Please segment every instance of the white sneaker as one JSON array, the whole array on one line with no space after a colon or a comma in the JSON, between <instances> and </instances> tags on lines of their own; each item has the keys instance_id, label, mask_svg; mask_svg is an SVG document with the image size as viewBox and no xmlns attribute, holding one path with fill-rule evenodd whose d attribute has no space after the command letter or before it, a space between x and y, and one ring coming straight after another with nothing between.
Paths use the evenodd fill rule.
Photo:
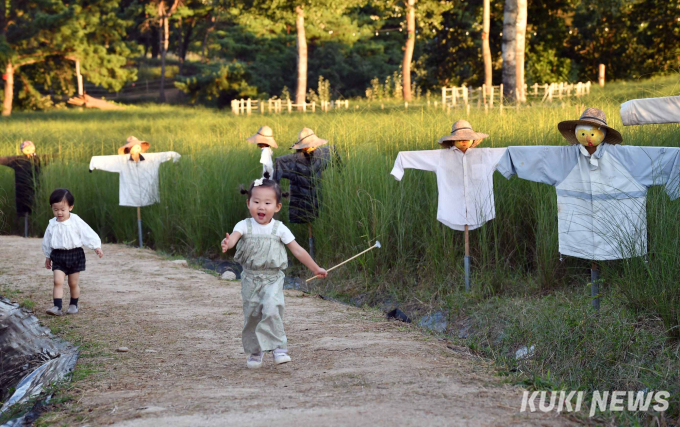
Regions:
<instances>
[{"instance_id":1,"label":"white sneaker","mask_svg":"<svg viewBox=\"0 0 680 427\"><path fill-rule=\"evenodd\" d=\"M257 369L261 367L263 363L264 352L258 352L260 353L250 354L247 360L247 368L253 369Z\"/></svg>"},{"instance_id":2,"label":"white sneaker","mask_svg":"<svg viewBox=\"0 0 680 427\"><path fill-rule=\"evenodd\" d=\"M276 365L291 362L291 358L287 353L287 349L276 349L271 353L273 354L274 362Z\"/></svg>"},{"instance_id":3,"label":"white sneaker","mask_svg":"<svg viewBox=\"0 0 680 427\"><path fill-rule=\"evenodd\" d=\"M67 312L67 314L71 315L72 314L77 314L79 311L78 306L71 304L68 309Z\"/></svg>"},{"instance_id":4,"label":"white sneaker","mask_svg":"<svg viewBox=\"0 0 680 427\"><path fill-rule=\"evenodd\" d=\"M59 307L55 306L45 311L47 314L55 316L62 316L63 314L62 310Z\"/></svg>"}]
</instances>

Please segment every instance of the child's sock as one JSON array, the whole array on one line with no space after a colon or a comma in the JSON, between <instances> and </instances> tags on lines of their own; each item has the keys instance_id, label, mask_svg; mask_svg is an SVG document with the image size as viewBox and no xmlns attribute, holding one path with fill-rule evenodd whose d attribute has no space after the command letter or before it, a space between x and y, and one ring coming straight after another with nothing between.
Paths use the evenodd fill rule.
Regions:
<instances>
[{"instance_id":1,"label":"child's sock","mask_svg":"<svg viewBox=\"0 0 680 427\"><path fill-rule=\"evenodd\" d=\"M78 299L80 298L71 298L70 301L70 305L75 305L77 308L78 304Z\"/></svg>"},{"instance_id":2,"label":"child's sock","mask_svg":"<svg viewBox=\"0 0 680 427\"><path fill-rule=\"evenodd\" d=\"M53 298L54 306L58 307L61 311L62 307L62 298Z\"/></svg>"}]
</instances>

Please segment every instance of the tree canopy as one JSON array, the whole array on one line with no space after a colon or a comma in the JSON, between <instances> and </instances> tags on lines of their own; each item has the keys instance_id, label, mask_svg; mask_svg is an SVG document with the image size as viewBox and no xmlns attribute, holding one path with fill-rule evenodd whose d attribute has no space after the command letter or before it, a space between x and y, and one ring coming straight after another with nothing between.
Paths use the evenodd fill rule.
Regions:
<instances>
[{"instance_id":1,"label":"tree canopy","mask_svg":"<svg viewBox=\"0 0 680 427\"><path fill-rule=\"evenodd\" d=\"M178 87L191 95L188 99L195 102L245 96L286 96L295 90L297 66L296 7L303 7L308 57L307 80L312 91L322 75L335 97L364 96L368 89L401 71L406 31L407 0L183 0L168 18L168 60L180 67L171 73ZM137 68L160 56L162 32L155 14L157 1L141 0L3 0L0 4L0 61L6 82L9 63L15 72L14 89L17 107L40 108L50 101L44 95L71 95L75 90L73 59L78 58L86 81L115 91L136 78ZM677 71L680 66L680 3L663 0L528 0L525 72L527 83L595 80L599 63L606 64L608 80L639 78ZM436 90L443 85L481 85L484 81L482 38L483 0L419 0L415 1L416 39L410 77L418 91ZM491 0L489 37L494 84L500 83L504 0Z\"/></svg>"}]
</instances>

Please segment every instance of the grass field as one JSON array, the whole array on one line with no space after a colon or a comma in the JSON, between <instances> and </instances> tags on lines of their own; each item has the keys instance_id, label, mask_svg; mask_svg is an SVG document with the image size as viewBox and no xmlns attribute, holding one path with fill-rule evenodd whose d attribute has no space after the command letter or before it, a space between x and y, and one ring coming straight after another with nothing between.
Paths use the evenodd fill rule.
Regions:
<instances>
[{"instance_id":1,"label":"grass field","mask_svg":"<svg viewBox=\"0 0 680 427\"><path fill-rule=\"evenodd\" d=\"M246 215L245 200L237 188L260 176L259 150L244 141L262 125L271 125L280 147L274 155L284 155L302 127L309 127L338 148L343 158L343 166L330 169L324 175L322 213L314 225L318 259L328 267L368 247L376 238L384 245L320 284L324 292L373 304L390 298L418 313L446 309L450 319L473 318L479 331L466 342L497 360L506 372L517 372L511 356L519 345L535 344L538 349L531 365L522 367L523 378L539 387L550 384L588 389L633 389L675 387L671 413L678 414L680 327L680 222L680 201L671 202L661 188L652 188L648 197L649 257L603 263L603 309L598 317L589 310L589 261L571 258L559 261L555 189L548 186L494 175L497 218L471 234L473 293L463 294L463 234L449 229L436 221L437 193L435 174L409 170L400 183L388 175L399 150L437 149L437 138L449 133L452 122L464 117L478 130L491 135L482 146L566 144L556 128L558 121L578 118L583 108L567 101L495 112L446 110L422 107L370 109L362 102L359 109L326 113L235 117L230 112L195 108L163 107L132 107L123 112L61 111L42 113L18 113L1 122L0 155L18 155L21 140L34 140L39 154L59 153L59 158L43 171L32 224L33 235L41 235L51 217L48 196L55 187L68 187L76 196L75 211L109 242L136 242L136 209L118 206L118 174L87 170L92 155L112 155L130 134L151 142L151 152L174 150L182 155L180 162L161 166L161 203L142 209L146 244L163 251L191 256L232 257L219 252L219 241ZM679 94L680 80L677 76L649 81L609 84L605 89L595 88L584 104L604 109L610 125L622 132L625 144L651 146L680 146L680 125L622 127L618 104L630 98ZM0 231L9 232L14 223L13 171L0 167ZM306 226L290 226L300 242L306 247ZM287 221L286 202L279 218Z\"/></svg>"}]
</instances>

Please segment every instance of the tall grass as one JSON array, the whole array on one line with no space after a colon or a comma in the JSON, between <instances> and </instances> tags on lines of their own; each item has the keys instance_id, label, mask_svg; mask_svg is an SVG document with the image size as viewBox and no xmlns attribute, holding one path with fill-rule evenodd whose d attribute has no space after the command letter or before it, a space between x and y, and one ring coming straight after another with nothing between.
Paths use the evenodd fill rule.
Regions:
<instances>
[{"instance_id":1,"label":"tall grass","mask_svg":"<svg viewBox=\"0 0 680 427\"><path fill-rule=\"evenodd\" d=\"M327 291L360 296L371 303L387 297L407 303L415 301L427 307L457 307L469 300L494 302L497 296L508 298L558 294L566 288L586 296L590 262L574 258L559 259L556 196L553 187L517 179L506 180L496 173L494 180L497 219L470 233L474 293L463 294L463 233L451 230L437 221L437 189L435 173L408 170L400 183L389 175L398 151L438 149L437 138L450 132L451 123L463 117L471 122L476 130L490 134L481 147L502 147L512 145L565 145L556 128L558 121L577 118L583 107L566 102L486 113L474 108L467 117L464 112L421 107L374 109L338 110L327 113L235 117L229 112L204 109L155 106L129 108L123 112L59 111L44 113L19 113L1 122L0 155L18 155L20 142L28 138L36 143L39 153L60 153L59 157L43 170L31 224L33 235L40 236L52 216L47 197L55 187L68 187L76 196L75 210L108 242L136 242L136 209L118 206L118 174L87 170L92 155L112 155L130 134L152 142L151 152L173 150L182 154L181 161L160 166L161 203L142 209L146 244L161 250L191 256L232 257L221 253L218 242L248 213L237 187L260 176L259 150L244 140L265 123L273 128L280 147L274 155L284 155L302 127L310 127L337 147L344 161L324 172L321 213L313 225L319 262L328 267L369 246L377 238L384 245L334 273L331 279L317 283ZM680 253L677 249L680 238L680 201L672 202L658 186L648 193L647 206L649 254L645 257L602 263L604 286L603 312L616 317L619 304L647 319L662 318L668 338L680 339ZM643 82L611 84L604 89L594 88L590 98L580 102L605 110L609 124L622 132L626 144L646 146L679 146L680 125L666 125L624 128L620 123L619 102L636 97L677 94L680 80L676 77ZM13 171L0 167L0 232L8 233L14 223ZM605 372L608 365L598 365L591 370L588 387L617 384ZM544 332L564 333L565 346L579 334L544 322ZM567 306L543 302L544 313L553 312L558 322ZM306 247L306 225L289 225L300 242ZM532 310L524 307L514 320L524 322L531 317ZM572 384L580 384L581 376L566 372ZM630 382L645 385L647 378L640 376ZM287 223L286 201L279 217ZM572 306L582 311L586 305L580 299ZM599 329L591 324L590 337ZM533 336L541 336L538 325ZM615 341L619 335L606 333Z\"/></svg>"},{"instance_id":2,"label":"tall grass","mask_svg":"<svg viewBox=\"0 0 680 427\"><path fill-rule=\"evenodd\" d=\"M152 142L152 151L176 150L183 156L179 163L161 166L161 203L142 210L146 243L162 250L193 255L221 257L218 244L222 235L247 215L244 201L237 191L239 183L247 183L259 175L258 150L243 140L264 124L272 126L281 146L274 155L283 155L302 127L310 127L337 146L343 158L343 166L329 169L324 175L322 212L314 227L320 261L326 265L346 258L378 238L386 247L373 253L344 270L344 277L374 283L377 276L392 284L390 291L398 293L422 290L423 294L443 298L435 283L446 283L444 294L462 289L463 235L436 222L437 194L435 174L408 170L402 182L395 181L389 174L398 150L439 149L436 140L449 132L451 123L464 116L479 130L491 135L482 146L565 144L555 127L558 121L579 117L582 107L567 102L487 113L473 109L468 117L459 109L450 113L435 108L341 111L326 113L236 117L227 112L196 108L132 107L123 112L59 111L39 114L21 113L4 122L0 143L0 155L17 155L20 142L27 138L37 143L39 153L59 153L60 157L44 170L32 221L33 235L40 235L51 216L47 196L56 187L69 187L77 197L75 210L108 241L130 242L136 239L135 209L118 206L118 175L99 171L87 172L91 155L112 155L130 134ZM486 295L507 291L518 276L542 291L566 284L584 272L588 263L574 258L562 263L558 252L555 192L551 187L515 179L508 181L496 174L494 181L498 218L471 234L471 249L480 290ZM680 234L675 214L678 205L659 194L649 197L650 265L640 259L628 260L609 275L620 283L639 282L645 273L645 292L631 292L630 300L641 306L640 297L653 288L675 303L677 297L658 281L680 269L680 261L662 248L671 248ZM609 85L605 90L595 89L587 103L604 109L611 125L621 130L627 144L677 146L678 125L622 128L617 105L629 92L637 96L668 94L677 88L677 78L634 84ZM7 213L0 223L6 233L13 222L12 170L0 167L0 211ZM292 230L304 244L307 228L293 224ZM677 331L677 313L668 316L670 331ZM383 292L382 286L368 286L368 292ZM286 221L288 212L284 208L280 217Z\"/></svg>"}]
</instances>

